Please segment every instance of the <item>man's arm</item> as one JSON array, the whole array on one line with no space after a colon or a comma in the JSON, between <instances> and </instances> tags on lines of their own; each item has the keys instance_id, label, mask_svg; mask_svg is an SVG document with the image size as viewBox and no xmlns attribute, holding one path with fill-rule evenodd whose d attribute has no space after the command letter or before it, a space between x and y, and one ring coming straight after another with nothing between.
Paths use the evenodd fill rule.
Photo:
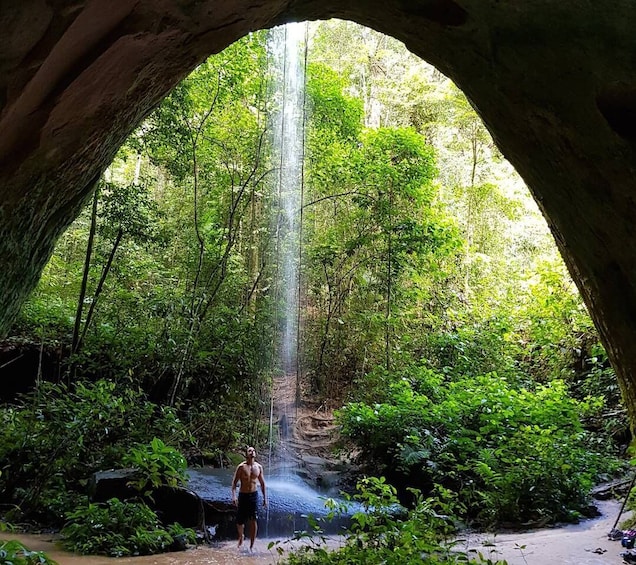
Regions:
<instances>
[{"instance_id":1,"label":"man's arm","mask_svg":"<svg viewBox=\"0 0 636 565\"><path fill-rule=\"evenodd\" d=\"M237 485L239 481L239 473L241 465L239 465L236 469L233 477L231 489L232 497L232 501L235 506L237 503L236 492Z\"/></svg>"},{"instance_id":2,"label":"man's arm","mask_svg":"<svg viewBox=\"0 0 636 565\"><path fill-rule=\"evenodd\" d=\"M258 477L259 482L260 484L263 497L263 506L267 506L266 487L263 475L263 470L261 465L260 467L260 471Z\"/></svg>"}]
</instances>

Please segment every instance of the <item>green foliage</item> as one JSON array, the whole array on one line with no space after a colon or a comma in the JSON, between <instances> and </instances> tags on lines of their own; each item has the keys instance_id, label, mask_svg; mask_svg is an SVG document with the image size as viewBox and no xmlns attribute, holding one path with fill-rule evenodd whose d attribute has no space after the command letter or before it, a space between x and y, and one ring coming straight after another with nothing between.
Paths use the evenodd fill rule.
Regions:
<instances>
[{"instance_id":1,"label":"green foliage","mask_svg":"<svg viewBox=\"0 0 636 565\"><path fill-rule=\"evenodd\" d=\"M43 552L30 550L17 540L10 540L8 541L0 540L0 565L56 565L58 563L51 559Z\"/></svg>"},{"instance_id":2,"label":"green foliage","mask_svg":"<svg viewBox=\"0 0 636 565\"><path fill-rule=\"evenodd\" d=\"M141 243L152 241L155 236L158 217L157 205L149 192L148 187L142 184L133 182L128 184L117 184L110 182L101 187L101 195L98 216L100 220L99 229L108 240L114 240L119 231Z\"/></svg>"},{"instance_id":3,"label":"green foliage","mask_svg":"<svg viewBox=\"0 0 636 565\"><path fill-rule=\"evenodd\" d=\"M195 539L194 531L177 526L167 530L160 525L157 515L143 503L124 502L114 498L103 504L88 503L66 514L68 522L61 532L63 544L65 548L78 553L95 555L99 554L114 557L153 554L165 551L170 547L177 535L186 536L188 542L193 543Z\"/></svg>"},{"instance_id":4,"label":"green foliage","mask_svg":"<svg viewBox=\"0 0 636 565\"><path fill-rule=\"evenodd\" d=\"M100 193L97 230L81 324L86 329L80 353L73 358L74 373L80 377L118 379L123 374L134 373L136 384L156 394L152 398L174 405L190 396L199 397L220 389L232 396L247 396L244 375L255 376L270 358L271 307L267 292L270 282L265 268L270 204L264 185L267 176L265 143L267 69L265 47L266 32L251 34L203 63L173 91L123 146L105 174ZM30 300L16 329L41 338L65 353L76 313L91 217L88 209L64 234L38 288Z\"/></svg>"},{"instance_id":5,"label":"green foliage","mask_svg":"<svg viewBox=\"0 0 636 565\"><path fill-rule=\"evenodd\" d=\"M415 502L411 510L407 510L399 504L395 488L389 485L384 478L370 477L359 482L353 500L362 505L364 510L354 513L343 546L333 551L320 544L310 544L291 554L284 562L290 565L342 565L356 563L391 565L413 565L420 564L433 565L467 563L467 562L496 565L481 554L473 555L460 551L449 538L455 530L448 515L455 504L441 488L437 497L424 499L416 489L412 491ZM506 563L497 561L501 565Z\"/></svg>"},{"instance_id":6,"label":"green foliage","mask_svg":"<svg viewBox=\"0 0 636 565\"><path fill-rule=\"evenodd\" d=\"M536 274L528 286L527 299L523 301L523 308L519 314L520 323L518 328L525 346L523 351L522 366L539 381L545 381L554 378L572 379L580 357L585 356L594 357L596 352L600 353L600 345L595 331L584 304L574 284L568 276L564 265L561 261L545 262L538 266Z\"/></svg>"},{"instance_id":7,"label":"green foliage","mask_svg":"<svg viewBox=\"0 0 636 565\"><path fill-rule=\"evenodd\" d=\"M503 311L494 316L482 320L474 319L453 328L442 328L427 335L424 341L426 356L432 366L441 373L450 376L475 376L494 372L513 381L519 373L517 360L522 353L516 340L514 320Z\"/></svg>"},{"instance_id":8,"label":"green foliage","mask_svg":"<svg viewBox=\"0 0 636 565\"><path fill-rule=\"evenodd\" d=\"M308 364L317 377L313 387L326 396L334 396L328 388L344 384L367 363L396 362L394 350L410 350L414 343L409 336L419 332L422 321L414 313L430 300L431 281L445 277L442 262L456 253L460 243L453 222L434 204L436 191L432 181L436 172L434 152L421 135L411 128L390 127L362 130L356 107L344 93L348 86L343 77L316 65L309 68L308 94L312 109L308 142L310 202L307 206L307 224L311 231L305 251L308 290L313 306L306 321Z\"/></svg>"},{"instance_id":9,"label":"green foliage","mask_svg":"<svg viewBox=\"0 0 636 565\"><path fill-rule=\"evenodd\" d=\"M269 430L267 421L253 418L254 411L258 409L260 403L258 393L253 387L248 386L254 382L247 382L244 389L231 391L216 400L203 400L193 405L187 414L186 425L196 433L198 453L204 455L205 459L216 463L221 460L223 454L242 446L261 443L257 440L268 437ZM237 422L251 422L249 427L244 424L237 426Z\"/></svg>"},{"instance_id":10,"label":"green foliage","mask_svg":"<svg viewBox=\"0 0 636 565\"><path fill-rule=\"evenodd\" d=\"M19 405L0 408L0 459L3 463L0 478L0 488L3 503L14 506L13 514L20 517L29 517L60 524L64 512L76 505L86 491L88 478L96 471L121 466L130 444L141 443L154 436L181 446L187 445L188 436L173 410L155 405L145 399L144 394L138 390L124 387L117 389L113 383L99 381L93 384L78 383L72 387L42 382L34 392L21 398Z\"/></svg>"},{"instance_id":11,"label":"green foliage","mask_svg":"<svg viewBox=\"0 0 636 565\"><path fill-rule=\"evenodd\" d=\"M620 407L620 391L604 350L540 216L509 165L504 162L465 96L443 76L410 55L399 42L347 22L324 22L317 25L308 66L302 254L302 363L315 392L334 405L348 394L356 401L342 411L343 430L363 449L363 455L403 483L420 484L427 493L437 482L459 493L477 521L558 519L581 506L586 488L606 466L598 461L605 434L592 443L579 424L580 415L607 435L619 434L625 419L604 417L597 396L609 407ZM256 443L268 433L259 416L269 413L275 337L280 328L274 277L279 266L271 219L277 203L266 184L273 175L266 148L269 74L265 32L249 35L203 63L172 92L121 149L103 181L89 290L101 288L84 299L89 316L77 316L88 330L74 362L77 375L112 380L69 387L42 385L36 394L0 411L0 500L26 516L56 521L79 500L91 471L127 462L140 469L139 488L180 479L181 460L169 445L186 447L185 424L198 436L194 452L208 459L245 443ZM85 212L64 235L16 328L38 349L64 352L70 344L91 217ZM184 425L171 410L148 403L137 387L183 410ZM561 379L579 402L570 401Z\"/></svg>"},{"instance_id":12,"label":"green foliage","mask_svg":"<svg viewBox=\"0 0 636 565\"><path fill-rule=\"evenodd\" d=\"M455 491L466 508L467 516L483 527L502 522L564 521L586 507L589 490L600 476L617 468L614 460L605 453L592 450L589 435L583 429L579 419L598 410L601 401L591 399L581 402L569 398L564 383L556 381L533 389L519 388L494 374L443 382L440 377L429 371L415 369L411 375L390 383L381 403L349 403L339 414L343 434L362 449L362 457L380 467L383 472L391 472L425 488L438 484Z\"/></svg>"},{"instance_id":13,"label":"green foliage","mask_svg":"<svg viewBox=\"0 0 636 565\"><path fill-rule=\"evenodd\" d=\"M188 481L187 468L187 462L181 453L158 438L154 438L149 444L144 444L131 448L128 453L124 455L123 462L124 466L131 467L136 470L136 477L130 484L139 491L149 495L156 487L167 485L172 487L184 486Z\"/></svg>"},{"instance_id":14,"label":"green foliage","mask_svg":"<svg viewBox=\"0 0 636 565\"><path fill-rule=\"evenodd\" d=\"M308 66L307 96L311 102L310 110L311 120L311 125L315 132L321 132L321 136L328 136L327 140L323 137L322 142L327 141L339 143L352 143L358 140L362 128L363 118L363 110L361 100L345 94L346 82L338 73L326 66L318 63L313 63Z\"/></svg>"}]
</instances>

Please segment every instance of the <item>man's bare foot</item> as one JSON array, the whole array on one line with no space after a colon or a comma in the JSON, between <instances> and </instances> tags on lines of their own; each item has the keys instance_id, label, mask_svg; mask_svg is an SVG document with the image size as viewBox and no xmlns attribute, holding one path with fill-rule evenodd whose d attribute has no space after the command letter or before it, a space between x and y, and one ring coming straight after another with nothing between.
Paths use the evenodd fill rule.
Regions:
<instances>
[{"instance_id":1,"label":"man's bare foot","mask_svg":"<svg viewBox=\"0 0 636 565\"><path fill-rule=\"evenodd\" d=\"M236 546L240 549L242 545L244 538L243 534L242 536L241 534L238 539L238 546Z\"/></svg>"}]
</instances>

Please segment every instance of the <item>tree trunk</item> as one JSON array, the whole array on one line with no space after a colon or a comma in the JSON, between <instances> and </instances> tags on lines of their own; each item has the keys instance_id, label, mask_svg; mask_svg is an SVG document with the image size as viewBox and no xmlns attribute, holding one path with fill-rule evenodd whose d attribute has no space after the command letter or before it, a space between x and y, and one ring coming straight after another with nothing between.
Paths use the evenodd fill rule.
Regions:
<instances>
[{"instance_id":1,"label":"tree trunk","mask_svg":"<svg viewBox=\"0 0 636 565\"><path fill-rule=\"evenodd\" d=\"M123 230L119 229L109 255L107 261L102 270L102 272L93 296L82 332L77 345L75 353L79 352L81 349L89 327L93 319L97 303L103 289L106 280L112 266L115 255L123 236Z\"/></svg>"},{"instance_id":2,"label":"tree trunk","mask_svg":"<svg viewBox=\"0 0 636 565\"><path fill-rule=\"evenodd\" d=\"M71 353L73 354L77 353L80 336L81 321L83 314L83 307L86 295L87 289L88 278L90 270L90 266L97 221L97 209L99 190L95 190L93 197L93 202L91 214L91 222L87 244L82 278L79 296L77 306L72 340Z\"/></svg>"}]
</instances>

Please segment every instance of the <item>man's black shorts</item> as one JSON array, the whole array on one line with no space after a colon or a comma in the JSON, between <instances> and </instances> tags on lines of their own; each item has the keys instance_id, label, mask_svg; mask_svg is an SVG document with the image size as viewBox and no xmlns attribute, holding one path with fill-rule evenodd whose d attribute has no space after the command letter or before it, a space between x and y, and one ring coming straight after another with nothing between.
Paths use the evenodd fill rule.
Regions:
<instances>
[{"instance_id":1,"label":"man's black shorts","mask_svg":"<svg viewBox=\"0 0 636 565\"><path fill-rule=\"evenodd\" d=\"M248 521L257 519L258 491L256 491L249 493L238 492L238 501L237 524L242 525Z\"/></svg>"}]
</instances>

